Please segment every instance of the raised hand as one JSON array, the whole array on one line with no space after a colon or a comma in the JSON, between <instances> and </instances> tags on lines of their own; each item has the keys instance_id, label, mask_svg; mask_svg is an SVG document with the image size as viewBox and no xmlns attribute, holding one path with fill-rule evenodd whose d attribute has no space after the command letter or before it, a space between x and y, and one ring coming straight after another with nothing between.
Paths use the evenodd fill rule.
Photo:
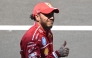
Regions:
<instances>
[{"instance_id":1,"label":"raised hand","mask_svg":"<svg viewBox=\"0 0 92 58\"><path fill-rule=\"evenodd\" d=\"M65 47L67 43L65 40L64 43L60 48L61 49L57 50L59 54L59 57L64 57L68 56L69 52L69 48L67 48Z\"/></svg>"}]
</instances>

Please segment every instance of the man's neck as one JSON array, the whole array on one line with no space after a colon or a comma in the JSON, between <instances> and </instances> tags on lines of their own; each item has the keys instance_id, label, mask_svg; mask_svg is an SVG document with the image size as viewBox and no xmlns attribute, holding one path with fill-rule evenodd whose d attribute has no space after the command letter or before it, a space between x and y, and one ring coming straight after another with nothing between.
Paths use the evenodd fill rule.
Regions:
<instances>
[{"instance_id":1,"label":"man's neck","mask_svg":"<svg viewBox=\"0 0 92 58\"><path fill-rule=\"evenodd\" d=\"M49 31L51 29L43 26L38 22L35 22L45 31Z\"/></svg>"}]
</instances>

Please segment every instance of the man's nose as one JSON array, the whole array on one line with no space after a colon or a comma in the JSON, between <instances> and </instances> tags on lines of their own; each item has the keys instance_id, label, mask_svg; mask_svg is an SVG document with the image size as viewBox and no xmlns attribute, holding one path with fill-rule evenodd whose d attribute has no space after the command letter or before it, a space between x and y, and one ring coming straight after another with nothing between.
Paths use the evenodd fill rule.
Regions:
<instances>
[{"instance_id":1,"label":"man's nose","mask_svg":"<svg viewBox=\"0 0 92 58\"><path fill-rule=\"evenodd\" d=\"M50 19L54 19L53 15L52 17L48 18Z\"/></svg>"}]
</instances>

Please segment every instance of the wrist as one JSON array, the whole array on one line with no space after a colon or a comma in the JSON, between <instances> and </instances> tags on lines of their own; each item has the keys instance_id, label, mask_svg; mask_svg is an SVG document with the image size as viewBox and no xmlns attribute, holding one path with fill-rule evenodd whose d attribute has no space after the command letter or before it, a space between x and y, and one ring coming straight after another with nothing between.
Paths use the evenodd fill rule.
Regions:
<instances>
[{"instance_id":1,"label":"wrist","mask_svg":"<svg viewBox=\"0 0 92 58\"><path fill-rule=\"evenodd\" d=\"M58 58L58 55L57 51L53 51L55 52L52 52L53 56L56 58Z\"/></svg>"},{"instance_id":2,"label":"wrist","mask_svg":"<svg viewBox=\"0 0 92 58\"><path fill-rule=\"evenodd\" d=\"M59 58L60 56L60 55L56 49L55 53L56 53Z\"/></svg>"}]
</instances>

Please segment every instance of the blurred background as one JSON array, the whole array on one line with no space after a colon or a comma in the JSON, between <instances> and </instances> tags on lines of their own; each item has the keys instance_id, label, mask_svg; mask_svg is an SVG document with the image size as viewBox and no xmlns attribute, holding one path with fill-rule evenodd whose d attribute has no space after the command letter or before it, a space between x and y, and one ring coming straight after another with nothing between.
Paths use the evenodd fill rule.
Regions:
<instances>
[{"instance_id":1,"label":"blurred background","mask_svg":"<svg viewBox=\"0 0 92 58\"><path fill-rule=\"evenodd\" d=\"M50 2L52 5L60 10L60 13L59 14L55 14L55 20L54 25L67 26L91 26L92 24L92 0L0 0L0 25L32 25L33 23L33 21L29 18L30 14L32 14L33 9L36 4L40 2L47 1L45 2ZM57 31L59 30L55 31L53 29L52 33L53 31L54 39L54 50L60 49L58 48L63 44L66 39L67 43L67 47L71 48L70 49L70 53L68 57L64 57L67 58L92 58L92 46L91 48L92 42L92 31L72 31L66 30L68 31L61 30L63 31ZM22 37L27 30L17 30L19 31L15 30L16 31L12 30L13 31L5 30L0 30L0 57L3 58L20 58L20 41Z\"/></svg>"}]
</instances>

